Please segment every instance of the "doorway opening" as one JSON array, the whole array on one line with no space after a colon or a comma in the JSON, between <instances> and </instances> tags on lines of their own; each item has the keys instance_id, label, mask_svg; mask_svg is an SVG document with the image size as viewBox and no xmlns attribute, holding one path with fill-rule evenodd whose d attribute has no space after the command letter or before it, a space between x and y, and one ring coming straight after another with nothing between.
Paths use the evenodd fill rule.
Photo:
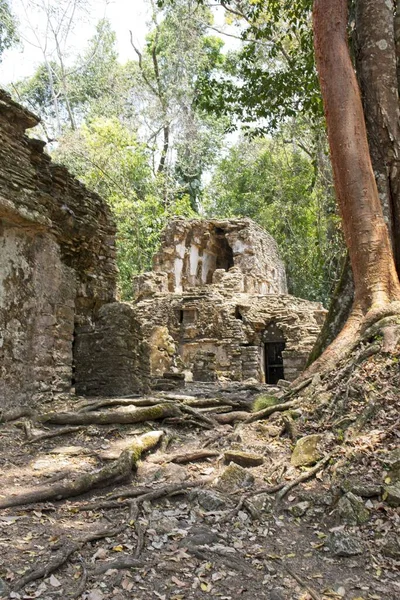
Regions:
<instances>
[{"instance_id":1,"label":"doorway opening","mask_svg":"<svg viewBox=\"0 0 400 600\"><path fill-rule=\"evenodd\" d=\"M216 269L223 269L227 271L234 266L234 262L233 251L226 238L223 229L216 227L215 230L215 237L214 239L216 255Z\"/></svg>"},{"instance_id":2,"label":"doorway opening","mask_svg":"<svg viewBox=\"0 0 400 600\"><path fill-rule=\"evenodd\" d=\"M271 385L275 385L279 379L284 379L284 372L283 357L282 353L285 349L285 340L282 331L277 326L275 322L273 322L268 325L264 335L264 358L265 382Z\"/></svg>"}]
</instances>

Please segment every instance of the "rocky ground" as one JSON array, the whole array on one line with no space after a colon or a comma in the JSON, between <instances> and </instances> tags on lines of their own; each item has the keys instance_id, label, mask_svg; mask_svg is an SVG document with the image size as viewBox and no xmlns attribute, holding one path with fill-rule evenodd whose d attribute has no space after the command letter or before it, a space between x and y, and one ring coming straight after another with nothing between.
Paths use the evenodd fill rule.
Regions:
<instances>
[{"instance_id":1,"label":"rocky ground","mask_svg":"<svg viewBox=\"0 0 400 600\"><path fill-rule=\"evenodd\" d=\"M164 432L157 447L143 455L130 481L117 481L76 497L12 506L0 510L0 598L53 600L75 598L90 600L123 599L183 600L200 598L294 600L342 598L357 600L397 600L400 596L399 493L400 465L398 405L399 395L399 365L394 358L377 355L361 360L348 374L341 370L322 381L317 378L294 397L294 406L274 411L269 399L263 401L268 407L250 422L243 420L261 389L246 386L188 388L170 395L159 392L156 401L186 403L192 407L183 419L175 418L132 424L90 424L56 437L40 438L42 434L62 430L63 426L38 423L27 417L3 423L0 428L0 503L28 491L48 489L113 463L137 436L155 429ZM63 398L51 408L88 411L87 399ZM230 425L216 421L217 415L239 410L243 415ZM282 403L284 390L271 390ZM133 398L124 402L143 403L143 399ZM360 386L368 375L368 386Z\"/></svg>"}]
</instances>

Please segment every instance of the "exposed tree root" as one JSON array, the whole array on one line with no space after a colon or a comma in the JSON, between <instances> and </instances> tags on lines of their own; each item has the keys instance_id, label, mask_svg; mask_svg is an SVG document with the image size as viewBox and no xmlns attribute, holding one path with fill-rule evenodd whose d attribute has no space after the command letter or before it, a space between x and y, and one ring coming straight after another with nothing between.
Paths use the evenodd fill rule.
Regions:
<instances>
[{"instance_id":1,"label":"exposed tree root","mask_svg":"<svg viewBox=\"0 0 400 600\"><path fill-rule=\"evenodd\" d=\"M234 555L228 550L226 551L222 548L211 548L207 546L198 546L194 547L189 545L187 549L190 553L201 560L206 560L211 562L215 562L216 556L220 557L221 562L227 567L241 573L247 577L252 570L252 565L246 562L245 556L241 555L238 557Z\"/></svg>"},{"instance_id":2,"label":"exposed tree root","mask_svg":"<svg viewBox=\"0 0 400 600\"><path fill-rule=\"evenodd\" d=\"M7 410L0 410L0 424L3 423L13 421L19 419L23 417L30 417L33 415L33 411L27 407L16 407L18 408Z\"/></svg>"},{"instance_id":3,"label":"exposed tree root","mask_svg":"<svg viewBox=\"0 0 400 600\"><path fill-rule=\"evenodd\" d=\"M218 422L215 417L216 415L211 416L207 416L203 414L197 410L187 405L180 403L178 408L183 412L190 415L190 416L195 417L196 420L201 422L208 426L208 427L212 429L218 426Z\"/></svg>"},{"instance_id":4,"label":"exposed tree root","mask_svg":"<svg viewBox=\"0 0 400 600\"><path fill-rule=\"evenodd\" d=\"M0 501L0 508L4 508L52 500L58 500L80 495L96 487L103 486L126 479L131 473L142 453L154 447L159 441L163 435L163 431L155 431L143 435L133 442L131 446L123 451L117 460L104 467L97 471L77 476L76 478L67 482L62 482L56 485L44 485L33 489L17 496L9 496Z\"/></svg>"},{"instance_id":5,"label":"exposed tree root","mask_svg":"<svg viewBox=\"0 0 400 600\"><path fill-rule=\"evenodd\" d=\"M214 419L220 424L231 424L245 421L249 417L249 413L244 411L231 411L233 412L218 414L214 414Z\"/></svg>"},{"instance_id":6,"label":"exposed tree root","mask_svg":"<svg viewBox=\"0 0 400 600\"><path fill-rule=\"evenodd\" d=\"M136 498L139 504L145 501L151 501L160 498L179 493L183 493L187 490L195 488L200 488L214 479L210 477L204 479L179 483L174 483L154 489L139 487L134 487L130 489L123 490L110 496L106 499L80 505L74 506L74 510L84 511L119 508L125 506L131 506L131 502L128 498ZM117 497L121 500L116 501Z\"/></svg>"},{"instance_id":7,"label":"exposed tree root","mask_svg":"<svg viewBox=\"0 0 400 600\"><path fill-rule=\"evenodd\" d=\"M257 420L261 420L267 418L276 412L285 412L286 410L300 406L301 402L300 400L292 400L287 402L276 404L272 406L251 414L244 422L245 425L253 422Z\"/></svg>"},{"instance_id":8,"label":"exposed tree root","mask_svg":"<svg viewBox=\"0 0 400 600\"><path fill-rule=\"evenodd\" d=\"M178 407L169 402L148 407L141 407L130 410L118 411L100 411L78 412L66 412L62 413L52 412L39 416L40 422L62 425L78 425L101 424L133 424L141 422L150 421L172 417L176 417L181 414Z\"/></svg>"},{"instance_id":9,"label":"exposed tree root","mask_svg":"<svg viewBox=\"0 0 400 600\"><path fill-rule=\"evenodd\" d=\"M219 456L220 452L212 450L199 450L191 453L185 454L179 454L168 457L165 457L164 462L172 462L178 464L184 464L204 460L214 457Z\"/></svg>"},{"instance_id":10,"label":"exposed tree root","mask_svg":"<svg viewBox=\"0 0 400 600\"><path fill-rule=\"evenodd\" d=\"M276 497L276 503L280 502L288 492L301 483L310 479L323 468L329 462L333 455L332 453L327 455L322 459L312 468L282 487ZM257 493L261 493L258 490Z\"/></svg>"},{"instance_id":11,"label":"exposed tree root","mask_svg":"<svg viewBox=\"0 0 400 600\"><path fill-rule=\"evenodd\" d=\"M387 353L393 351L400 338L400 302L396 300L384 304L378 308L371 309L365 313L361 307L361 301L356 302L350 315L341 332L316 361L312 363L294 383L301 383L311 376L317 374L324 375L335 369L338 363L346 359L362 341L368 341L376 335L382 334Z\"/></svg>"},{"instance_id":12,"label":"exposed tree root","mask_svg":"<svg viewBox=\"0 0 400 600\"><path fill-rule=\"evenodd\" d=\"M80 405L77 412L84 412L97 411L98 409L119 406L130 406L139 408L144 407L153 406L161 403L159 399L147 397L139 398L133 398L129 396L122 398L106 398L95 401L91 401Z\"/></svg>"},{"instance_id":13,"label":"exposed tree root","mask_svg":"<svg viewBox=\"0 0 400 600\"><path fill-rule=\"evenodd\" d=\"M298 575L284 563L282 563L282 565L289 575L302 587L306 590L313 600L321 600L321 596L314 590Z\"/></svg>"},{"instance_id":14,"label":"exposed tree root","mask_svg":"<svg viewBox=\"0 0 400 600\"><path fill-rule=\"evenodd\" d=\"M128 556L103 563L98 565L93 572L93 575L96 576L100 575L106 572L111 569L121 570L126 569L137 568L141 568L145 566L144 562L129 556ZM149 563L145 563L147 567L151 566Z\"/></svg>"},{"instance_id":15,"label":"exposed tree root","mask_svg":"<svg viewBox=\"0 0 400 600\"><path fill-rule=\"evenodd\" d=\"M80 579L79 584L76 589L69 598L72 600L76 600L77 599L84 593L86 586L88 575L87 569L85 564L82 560L81 565L82 563L82 574Z\"/></svg>"},{"instance_id":16,"label":"exposed tree root","mask_svg":"<svg viewBox=\"0 0 400 600\"><path fill-rule=\"evenodd\" d=\"M52 557L49 562L37 568L30 571L15 582L12 587L14 591L20 590L30 583L38 579L46 578L65 563L71 555L82 547L86 543L107 537L112 537L122 532L126 528L126 524L113 529L109 528L88 534L76 541L67 538L61 547Z\"/></svg>"},{"instance_id":17,"label":"exposed tree root","mask_svg":"<svg viewBox=\"0 0 400 600\"><path fill-rule=\"evenodd\" d=\"M276 500L276 504L292 489L301 483L310 479L326 465L332 457L331 453L317 463L314 467L288 483L281 482L273 486L266 486L250 492L243 494L239 502L233 510L229 512L227 516L221 522L228 522L235 518L236 516L242 508L246 508L251 513L251 508L248 502L253 496L264 494L271 495L277 493Z\"/></svg>"},{"instance_id":18,"label":"exposed tree root","mask_svg":"<svg viewBox=\"0 0 400 600\"><path fill-rule=\"evenodd\" d=\"M71 427L67 427L45 432L40 434L36 434L32 433L31 423L24 423L24 427L26 435L28 439L24 442L23 446L24 445L60 436L78 432L84 429L84 426Z\"/></svg>"}]
</instances>

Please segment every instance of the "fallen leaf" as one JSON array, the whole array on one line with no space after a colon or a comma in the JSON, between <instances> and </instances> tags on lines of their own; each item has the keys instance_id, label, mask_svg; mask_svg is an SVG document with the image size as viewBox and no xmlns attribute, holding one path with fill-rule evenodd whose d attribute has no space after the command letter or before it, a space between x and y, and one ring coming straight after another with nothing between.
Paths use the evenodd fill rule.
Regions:
<instances>
[{"instance_id":1,"label":"fallen leaf","mask_svg":"<svg viewBox=\"0 0 400 600\"><path fill-rule=\"evenodd\" d=\"M187 587L188 584L178 579L177 577L173 576L171 577L171 581L177 585L179 587Z\"/></svg>"}]
</instances>

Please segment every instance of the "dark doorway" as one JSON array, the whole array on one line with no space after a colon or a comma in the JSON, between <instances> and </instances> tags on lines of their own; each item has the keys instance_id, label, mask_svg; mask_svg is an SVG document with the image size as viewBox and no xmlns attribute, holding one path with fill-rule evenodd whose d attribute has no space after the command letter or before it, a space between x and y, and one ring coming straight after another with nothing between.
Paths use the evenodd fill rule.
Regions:
<instances>
[{"instance_id":1,"label":"dark doorway","mask_svg":"<svg viewBox=\"0 0 400 600\"><path fill-rule=\"evenodd\" d=\"M284 373L282 352L285 348L285 342L265 342L265 375L266 383L272 385L276 384L279 379L284 379Z\"/></svg>"},{"instance_id":2,"label":"dark doorway","mask_svg":"<svg viewBox=\"0 0 400 600\"><path fill-rule=\"evenodd\" d=\"M272 385L276 384L279 379L284 379L284 370L282 353L285 349L285 339L282 331L277 325L275 321L271 321L268 325L263 335L264 345L264 356L265 382Z\"/></svg>"},{"instance_id":3,"label":"dark doorway","mask_svg":"<svg viewBox=\"0 0 400 600\"><path fill-rule=\"evenodd\" d=\"M216 227L215 231L216 261L216 269L223 269L227 271L234 266L234 262L233 251L228 242L225 236L224 231L220 228Z\"/></svg>"}]
</instances>

